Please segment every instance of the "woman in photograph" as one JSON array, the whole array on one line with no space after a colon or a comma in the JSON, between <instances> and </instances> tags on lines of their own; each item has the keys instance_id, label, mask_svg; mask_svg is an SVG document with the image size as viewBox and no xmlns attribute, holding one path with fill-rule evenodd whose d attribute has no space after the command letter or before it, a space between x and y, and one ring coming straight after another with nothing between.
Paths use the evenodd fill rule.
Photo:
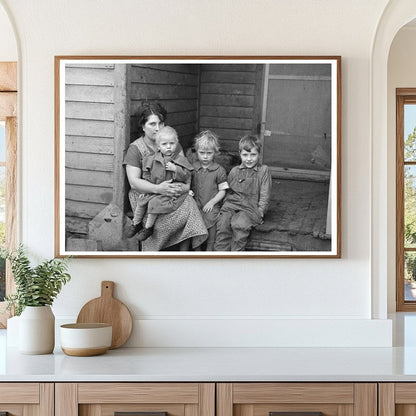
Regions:
<instances>
[{"instance_id":1,"label":"woman in photograph","mask_svg":"<svg viewBox=\"0 0 416 416\"><path fill-rule=\"evenodd\" d=\"M130 144L123 162L126 167L127 178L130 184L129 199L134 213L138 199L143 194L158 194L176 197L189 192L189 184L179 183L173 183L169 181L165 181L159 184L154 184L143 179L142 175L143 171L142 164L143 158L156 154L157 148L155 139L159 129L163 127L167 116L167 110L159 103L144 102L138 110L138 121L140 137ZM183 203L172 213L160 215L155 224L153 234L142 243L142 251L159 251L179 244L179 251L187 251L192 247L198 247L207 239L207 231L194 199L188 194ZM141 223L133 223L126 231L126 237L131 238L141 229ZM179 145L177 151L183 155L183 148Z\"/></svg>"}]
</instances>

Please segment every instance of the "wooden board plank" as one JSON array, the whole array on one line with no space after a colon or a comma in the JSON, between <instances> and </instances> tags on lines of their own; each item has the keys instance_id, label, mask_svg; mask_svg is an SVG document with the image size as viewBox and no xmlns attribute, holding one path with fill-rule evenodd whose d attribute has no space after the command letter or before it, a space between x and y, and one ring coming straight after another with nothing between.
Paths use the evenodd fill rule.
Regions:
<instances>
[{"instance_id":1,"label":"wooden board plank","mask_svg":"<svg viewBox=\"0 0 416 416\"><path fill-rule=\"evenodd\" d=\"M379 383L379 394L378 396L379 416L395 416L395 383Z\"/></svg>"},{"instance_id":2,"label":"wooden board plank","mask_svg":"<svg viewBox=\"0 0 416 416\"><path fill-rule=\"evenodd\" d=\"M65 170L65 183L68 184L84 185L93 186L106 187L111 188L113 183L113 172L94 171L88 170L83 170L67 168Z\"/></svg>"},{"instance_id":3,"label":"wooden board plank","mask_svg":"<svg viewBox=\"0 0 416 416\"><path fill-rule=\"evenodd\" d=\"M199 396L200 416L215 416L215 383L199 383Z\"/></svg>"},{"instance_id":4,"label":"wooden board plank","mask_svg":"<svg viewBox=\"0 0 416 416\"><path fill-rule=\"evenodd\" d=\"M193 124L184 124L182 125L175 125L171 126L174 127L178 134L179 138L180 142L181 140L181 138L188 135L196 135L196 126Z\"/></svg>"},{"instance_id":5,"label":"wooden board plank","mask_svg":"<svg viewBox=\"0 0 416 416\"><path fill-rule=\"evenodd\" d=\"M215 133L220 137L221 141L230 140L235 141L233 140L238 141L242 136L247 134L251 134L251 130L235 129L229 129L215 128ZM201 125L200 124L200 128L203 129L209 128L209 126Z\"/></svg>"},{"instance_id":6,"label":"wooden board plank","mask_svg":"<svg viewBox=\"0 0 416 416\"><path fill-rule=\"evenodd\" d=\"M109 103L113 103L114 99L114 88L105 86L95 86L73 85L66 85L65 90L65 100L68 101L94 102Z\"/></svg>"},{"instance_id":7,"label":"wooden board plank","mask_svg":"<svg viewBox=\"0 0 416 416\"><path fill-rule=\"evenodd\" d=\"M215 106L222 106L243 107L253 107L254 103L254 97L252 96L230 95L222 94L201 94L200 101L201 107L202 105Z\"/></svg>"},{"instance_id":8,"label":"wooden board plank","mask_svg":"<svg viewBox=\"0 0 416 416\"><path fill-rule=\"evenodd\" d=\"M196 112L192 111L188 112L181 112L173 113L169 114L169 118L167 119L166 124L171 126L175 125L193 123L195 124L197 121L197 116Z\"/></svg>"},{"instance_id":9,"label":"wooden board plank","mask_svg":"<svg viewBox=\"0 0 416 416\"><path fill-rule=\"evenodd\" d=\"M113 383L109 384L101 383L80 383L78 386L78 395L79 403L160 403L199 403L199 391L197 383Z\"/></svg>"},{"instance_id":10,"label":"wooden board plank","mask_svg":"<svg viewBox=\"0 0 416 416\"><path fill-rule=\"evenodd\" d=\"M243 118L252 119L254 111L252 107L243 107L221 106L211 106L203 105L200 109L200 116L221 117Z\"/></svg>"},{"instance_id":11,"label":"wooden board plank","mask_svg":"<svg viewBox=\"0 0 416 416\"><path fill-rule=\"evenodd\" d=\"M74 152L92 153L101 154L105 154L110 155L114 154L114 138L98 137L76 136L69 136L68 134L65 138L65 151Z\"/></svg>"},{"instance_id":12,"label":"wooden board plank","mask_svg":"<svg viewBox=\"0 0 416 416\"><path fill-rule=\"evenodd\" d=\"M242 72L206 71L201 71L201 83L208 83L212 82L221 83L234 83L255 84L256 78L256 72Z\"/></svg>"},{"instance_id":13,"label":"wooden board plank","mask_svg":"<svg viewBox=\"0 0 416 416\"><path fill-rule=\"evenodd\" d=\"M115 115L114 124L114 159L113 182L113 198L112 202L120 208L121 212L125 212L125 205L128 204L126 196L127 191L126 186L126 177L125 168L123 165L123 160L125 155L125 151L129 145L130 129L130 120L128 90L129 86L128 75L128 66L119 64L115 68L115 82L114 111ZM116 229L121 239L122 231L121 225Z\"/></svg>"},{"instance_id":14,"label":"wooden board plank","mask_svg":"<svg viewBox=\"0 0 416 416\"><path fill-rule=\"evenodd\" d=\"M233 416L233 388L231 383L216 383L217 406L216 408L218 416Z\"/></svg>"},{"instance_id":15,"label":"wooden board plank","mask_svg":"<svg viewBox=\"0 0 416 416\"><path fill-rule=\"evenodd\" d=\"M93 186L73 185L67 184L65 188L65 198L73 201L94 202L102 204L107 204L111 202L113 194L112 188L100 187L96 186L92 187Z\"/></svg>"},{"instance_id":16,"label":"wooden board plank","mask_svg":"<svg viewBox=\"0 0 416 416\"><path fill-rule=\"evenodd\" d=\"M222 83L202 83L200 87L201 94L211 94L244 95L250 95L250 96L255 94L255 84L244 84Z\"/></svg>"},{"instance_id":17,"label":"wooden board plank","mask_svg":"<svg viewBox=\"0 0 416 416\"><path fill-rule=\"evenodd\" d=\"M65 219L65 231L68 233L76 234L79 236L84 236L84 237L88 236L89 230L89 223L91 219L86 220L86 219L79 218L75 217L70 217L66 216Z\"/></svg>"},{"instance_id":18,"label":"wooden board plank","mask_svg":"<svg viewBox=\"0 0 416 416\"><path fill-rule=\"evenodd\" d=\"M1 62L0 67L0 91L15 92L17 91L17 62Z\"/></svg>"},{"instance_id":19,"label":"wooden board plank","mask_svg":"<svg viewBox=\"0 0 416 416\"><path fill-rule=\"evenodd\" d=\"M159 99L158 102L165 107L168 113L168 120L172 112L187 111L197 111L198 107L197 100L195 97L190 99L177 99L169 100ZM129 110L132 117L136 117L137 112L142 103L142 99L131 99L130 106Z\"/></svg>"},{"instance_id":20,"label":"wooden board plank","mask_svg":"<svg viewBox=\"0 0 416 416\"><path fill-rule=\"evenodd\" d=\"M240 72L246 72L255 71L257 67L257 64L238 63L234 64L222 63L224 64L210 64L206 63L208 64L201 64L201 71L209 71Z\"/></svg>"},{"instance_id":21,"label":"wooden board plank","mask_svg":"<svg viewBox=\"0 0 416 416\"><path fill-rule=\"evenodd\" d=\"M248 404L263 403L332 403L343 404L354 403L354 391L352 383L234 383L233 390L234 403Z\"/></svg>"},{"instance_id":22,"label":"wooden board plank","mask_svg":"<svg viewBox=\"0 0 416 416\"><path fill-rule=\"evenodd\" d=\"M139 67L133 66L130 71L130 81L134 83L145 84L158 84L171 85L194 86L198 86L198 75L196 72L192 73L188 71L186 72L171 72L169 66L162 69L158 69L146 67Z\"/></svg>"},{"instance_id":23,"label":"wooden board plank","mask_svg":"<svg viewBox=\"0 0 416 416\"><path fill-rule=\"evenodd\" d=\"M132 70L136 67L155 69L163 71L166 71L182 73L198 73L199 69L199 64L195 64L185 63L181 64L173 63L158 64L154 63L142 63L140 64L132 64Z\"/></svg>"},{"instance_id":24,"label":"wooden board plank","mask_svg":"<svg viewBox=\"0 0 416 416\"><path fill-rule=\"evenodd\" d=\"M88 219L89 220L93 218L100 212L105 208L106 204L101 204L93 203L82 201L73 201L67 199L65 202L65 212L66 216L73 217Z\"/></svg>"},{"instance_id":25,"label":"wooden board plank","mask_svg":"<svg viewBox=\"0 0 416 416\"><path fill-rule=\"evenodd\" d=\"M113 68L104 68L72 67L67 67L65 71L65 83L68 85L86 85L109 86L114 86L114 72Z\"/></svg>"},{"instance_id":26,"label":"wooden board plank","mask_svg":"<svg viewBox=\"0 0 416 416\"><path fill-rule=\"evenodd\" d=\"M354 407L354 415L361 416L377 416L377 383L354 383L354 396L355 400Z\"/></svg>"},{"instance_id":27,"label":"wooden board plank","mask_svg":"<svg viewBox=\"0 0 416 416\"><path fill-rule=\"evenodd\" d=\"M39 404L40 400L39 389L39 383L1 383L1 390L0 403L9 403L32 404Z\"/></svg>"},{"instance_id":28,"label":"wooden board plank","mask_svg":"<svg viewBox=\"0 0 416 416\"><path fill-rule=\"evenodd\" d=\"M191 123L196 125L198 120L196 110L191 112L173 113L169 114L165 124L174 127L181 124L187 124ZM133 138L138 131L137 118L133 116L130 120L130 133L134 133Z\"/></svg>"},{"instance_id":29,"label":"wooden board plank","mask_svg":"<svg viewBox=\"0 0 416 416\"><path fill-rule=\"evenodd\" d=\"M350 404L346 405L339 405L338 407L337 416L354 416L354 406Z\"/></svg>"},{"instance_id":30,"label":"wooden board plank","mask_svg":"<svg viewBox=\"0 0 416 416\"><path fill-rule=\"evenodd\" d=\"M158 85L140 84L132 83L130 90L131 96L134 98L153 100L168 99L197 99L197 86L187 86L165 85Z\"/></svg>"},{"instance_id":31,"label":"wooden board plank","mask_svg":"<svg viewBox=\"0 0 416 416\"><path fill-rule=\"evenodd\" d=\"M102 155L86 153L66 152L65 159L65 167L72 168L89 170L98 171L106 171L113 172L114 162L112 155Z\"/></svg>"},{"instance_id":32,"label":"wooden board plank","mask_svg":"<svg viewBox=\"0 0 416 416\"><path fill-rule=\"evenodd\" d=\"M252 124L252 119L234 118L211 117L201 116L199 122L200 120L200 126L208 126L213 129L217 128L228 129L247 130L251 130Z\"/></svg>"},{"instance_id":33,"label":"wooden board plank","mask_svg":"<svg viewBox=\"0 0 416 416\"><path fill-rule=\"evenodd\" d=\"M416 401L416 383L396 383L395 386L395 403L400 404L414 404Z\"/></svg>"},{"instance_id":34,"label":"wooden board plank","mask_svg":"<svg viewBox=\"0 0 416 416\"><path fill-rule=\"evenodd\" d=\"M65 119L65 135L79 136L100 137L114 137L114 123L111 121L84 120L83 120L71 119Z\"/></svg>"},{"instance_id":35,"label":"wooden board plank","mask_svg":"<svg viewBox=\"0 0 416 416\"><path fill-rule=\"evenodd\" d=\"M184 407L184 416L200 416L199 408L198 404L185 404Z\"/></svg>"},{"instance_id":36,"label":"wooden board plank","mask_svg":"<svg viewBox=\"0 0 416 416\"><path fill-rule=\"evenodd\" d=\"M74 102L70 101L66 102L65 109L65 117L71 119L80 119L99 120L114 121L114 105L111 103L102 103L80 102Z\"/></svg>"},{"instance_id":37,"label":"wooden board plank","mask_svg":"<svg viewBox=\"0 0 416 416\"><path fill-rule=\"evenodd\" d=\"M39 410L39 415L46 416L54 416L55 414L54 410L55 406L54 399L54 389L55 387L53 383L41 383L39 386L40 399Z\"/></svg>"},{"instance_id":38,"label":"wooden board plank","mask_svg":"<svg viewBox=\"0 0 416 416\"><path fill-rule=\"evenodd\" d=\"M16 117L17 113L17 93L15 92L0 92L0 120L4 121L7 117Z\"/></svg>"},{"instance_id":39,"label":"wooden board plank","mask_svg":"<svg viewBox=\"0 0 416 416\"><path fill-rule=\"evenodd\" d=\"M55 383L55 395L56 399L55 406L55 416L78 416L77 390L77 385L74 383Z\"/></svg>"},{"instance_id":40,"label":"wooden board plank","mask_svg":"<svg viewBox=\"0 0 416 416\"><path fill-rule=\"evenodd\" d=\"M184 136L192 136L194 137L197 133L196 123L179 124L179 125L171 123L168 124L175 129L178 135L180 143L182 143L182 140ZM137 126L133 125L132 127L131 125L131 141L136 140L134 139L138 137L138 131Z\"/></svg>"}]
</instances>

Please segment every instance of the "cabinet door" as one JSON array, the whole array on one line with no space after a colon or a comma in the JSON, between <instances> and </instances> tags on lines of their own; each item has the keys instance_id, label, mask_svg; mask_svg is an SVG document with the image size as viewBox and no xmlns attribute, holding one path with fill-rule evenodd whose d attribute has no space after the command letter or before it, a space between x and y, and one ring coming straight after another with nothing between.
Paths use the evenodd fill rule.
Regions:
<instances>
[{"instance_id":1,"label":"cabinet door","mask_svg":"<svg viewBox=\"0 0 416 416\"><path fill-rule=\"evenodd\" d=\"M52 383L0 383L0 415L17 416L54 416L54 387Z\"/></svg>"},{"instance_id":2,"label":"cabinet door","mask_svg":"<svg viewBox=\"0 0 416 416\"><path fill-rule=\"evenodd\" d=\"M219 383L217 387L217 416L325 416L377 416L377 383L233 383Z\"/></svg>"},{"instance_id":3,"label":"cabinet door","mask_svg":"<svg viewBox=\"0 0 416 416\"><path fill-rule=\"evenodd\" d=\"M416 383L379 383L379 416L416 416Z\"/></svg>"},{"instance_id":4,"label":"cabinet door","mask_svg":"<svg viewBox=\"0 0 416 416\"><path fill-rule=\"evenodd\" d=\"M55 387L55 416L112 416L123 413L130 416L185 416L215 416L215 384L211 383L58 383Z\"/></svg>"}]
</instances>

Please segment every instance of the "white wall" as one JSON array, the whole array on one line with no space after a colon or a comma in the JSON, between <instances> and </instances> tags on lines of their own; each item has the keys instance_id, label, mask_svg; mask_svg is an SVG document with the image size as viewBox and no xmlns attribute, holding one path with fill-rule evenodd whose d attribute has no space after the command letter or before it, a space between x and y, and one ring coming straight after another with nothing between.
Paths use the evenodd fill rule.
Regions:
<instances>
[{"instance_id":1,"label":"white wall","mask_svg":"<svg viewBox=\"0 0 416 416\"><path fill-rule=\"evenodd\" d=\"M396 186L395 182L396 154L396 121L395 117L396 113L396 88L416 87L416 51L415 47L416 39L416 26L412 26L403 28L398 32L393 41L390 49L388 65L388 162L388 182L389 204L388 208L389 218L388 238L389 244L389 259L388 278L389 286L388 307L389 311L394 312L396 307L395 298L396 293L395 282L395 269L396 265L395 258L395 198Z\"/></svg>"},{"instance_id":2,"label":"white wall","mask_svg":"<svg viewBox=\"0 0 416 416\"><path fill-rule=\"evenodd\" d=\"M0 6L0 61L18 61L18 51L17 46L16 37L14 33L11 21L8 16L5 9Z\"/></svg>"},{"instance_id":3,"label":"white wall","mask_svg":"<svg viewBox=\"0 0 416 416\"><path fill-rule=\"evenodd\" d=\"M282 0L201 0L167 0L163 3L146 0L91 0L87 2L80 0L0 0L10 11L21 42L20 82L21 98L20 116L21 198L21 240L35 255L52 258L54 251L54 55L197 55L342 55L342 259L238 259L73 259L71 269L72 279L55 303L54 310L59 319L71 321L86 301L99 295L100 280L116 281L116 296L126 303L137 320L131 345L391 345L391 323L386 320L387 304L385 292L377 297L377 310L372 321L371 197L372 189L371 179L370 100L370 62L373 37L387 0L300 0L293 2ZM0 24L0 35L9 29Z\"/></svg>"}]
</instances>

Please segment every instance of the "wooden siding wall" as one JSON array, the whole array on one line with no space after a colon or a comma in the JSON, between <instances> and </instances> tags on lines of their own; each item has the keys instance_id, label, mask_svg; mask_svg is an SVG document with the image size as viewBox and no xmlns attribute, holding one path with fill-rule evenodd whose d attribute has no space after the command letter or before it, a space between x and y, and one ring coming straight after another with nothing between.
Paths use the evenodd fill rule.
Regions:
<instances>
[{"instance_id":1,"label":"wooden siding wall","mask_svg":"<svg viewBox=\"0 0 416 416\"><path fill-rule=\"evenodd\" d=\"M190 146L198 130L198 105L199 83L199 65L187 64L132 64L128 70L128 88L130 96L130 112L131 116L130 127L131 134L130 137L131 141L135 140L138 136L138 124L137 111L140 105L144 100L157 101L167 109L168 113L166 124L171 126L176 129L181 143L185 150Z\"/></svg>"},{"instance_id":2,"label":"wooden siding wall","mask_svg":"<svg viewBox=\"0 0 416 416\"><path fill-rule=\"evenodd\" d=\"M221 149L238 154L238 139L245 134L258 134L261 120L261 106L263 65L253 64L202 64L201 69L200 98L200 113L199 126L200 130L210 129L219 134Z\"/></svg>"},{"instance_id":3,"label":"wooden siding wall","mask_svg":"<svg viewBox=\"0 0 416 416\"><path fill-rule=\"evenodd\" d=\"M113 197L114 143L115 130L114 123L114 103L115 65L111 64L85 65L67 64L65 74L66 91L65 126L66 139L65 148L65 174L66 186L65 193L66 231L82 237L88 237L88 223L93 218L106 206L111 202Z\"/></svg>"}]
</instances>

